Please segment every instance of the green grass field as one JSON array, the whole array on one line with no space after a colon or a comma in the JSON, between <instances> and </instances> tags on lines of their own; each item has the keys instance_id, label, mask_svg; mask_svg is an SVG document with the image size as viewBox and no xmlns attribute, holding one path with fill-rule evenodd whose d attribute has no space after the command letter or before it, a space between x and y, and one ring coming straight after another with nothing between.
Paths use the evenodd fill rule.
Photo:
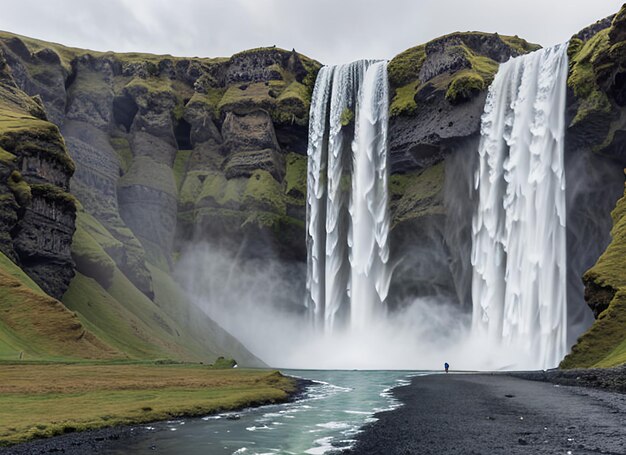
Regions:
<instances>
[{"instance_id":1,"label":"green grass field","mask_svg":"<svg viewBox=\"0 0 626 455\"><path fill-rule=\"evenodd\" d=\"M71 432L125 424L134 424L185 416L196 416L284 400L295 390L295 382L276 371L243 369L215 369L205 365L194 364L116 363L5 363L0 363L0 445L10 445L34 439L53 436Z\"/></svg>"}]
</instances>

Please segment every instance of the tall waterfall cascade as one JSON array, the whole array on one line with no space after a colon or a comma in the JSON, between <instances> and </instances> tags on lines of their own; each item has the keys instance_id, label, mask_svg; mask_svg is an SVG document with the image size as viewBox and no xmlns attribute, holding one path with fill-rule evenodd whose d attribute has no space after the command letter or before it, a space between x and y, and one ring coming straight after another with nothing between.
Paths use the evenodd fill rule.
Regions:
<instances>
[{"instance_id":1,"label":"tall waterfall cascade","mask_svg":"<svg viewBox=\"0 0 626 455\"><path fill-rule=\"evenodd\" d=\"M479 149L479 164L474 178L478 199L472 222L472 264L473 268L472 291L473 307L472 328L473 334L487 336L490 343L512 350L512 358L526 358L526 363L517 367L547 368L556 367L566 352L567 309L566 303L566 204L564 158L566 83L568 67L567 43L512 59L501 65L489 90L481 122L481 139Z\"/></svg>"},{"instance_id":2,"label":"tall waterfall cascade","mask_svg":"<svg viewBox=\"0 0 626 455\"><path fill-rule=\"evenodd\" d=\"M390 279L387 264L389 256L388 238L389 224L387 182L388 175L387 158L388 86L386 62L362 60L348 64L321 68L317 78L311 102L308 150L307 191L307 305L319 325L329 332L339 325L365 329L384 308Z\"/></svg>"}]
</instances>

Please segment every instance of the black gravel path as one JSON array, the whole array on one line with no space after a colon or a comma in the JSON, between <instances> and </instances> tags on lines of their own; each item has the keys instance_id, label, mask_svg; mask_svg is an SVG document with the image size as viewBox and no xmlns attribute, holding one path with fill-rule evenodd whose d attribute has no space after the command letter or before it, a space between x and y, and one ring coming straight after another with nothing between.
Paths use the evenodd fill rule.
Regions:
<instances>
[{"instance_id":1,"label":"black gravel path","mask_svg":"<svg viewBox=\"0 0 626 455\"><path fill-rule=\"evenodd\" d=\"M364 432L359 435L357 445L348 454L386 455L405 454L425 455L430 454L554 454L571 455L604 453L626 455L626 394L588 388L564 386L522 379L500 374L439 374L413 378L411 385L396 389L394 393L404 406L393 411L378 414L378 421L366 427Z\"/></svg>"}]
</instances>

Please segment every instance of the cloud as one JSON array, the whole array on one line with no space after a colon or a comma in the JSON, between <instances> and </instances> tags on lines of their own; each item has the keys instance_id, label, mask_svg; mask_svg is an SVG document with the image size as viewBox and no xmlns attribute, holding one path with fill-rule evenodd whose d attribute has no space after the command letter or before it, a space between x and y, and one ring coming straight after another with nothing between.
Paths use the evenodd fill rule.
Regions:
<instances>
[{"instance_id":1,"label":"cloud","mask_svg":"<svg viewBox=\"0 0 626 455\"><path fill-rule=\"evenodd\" d=\"M621 2L606 0L570 0L511 2L496 0L340 0L175 0L110 0L103 2L96 0L21 0L2 10L0 29L73 46L101 50L149 52L191 56L227 56L246 48L273 45L289 49L293 48L324 63L340 63L362 58L390 58L405 49L453 31L479 30L520 36L543 45L549 45L564 41L580 29L618 10Z\"/></svg>"}]
</instances>

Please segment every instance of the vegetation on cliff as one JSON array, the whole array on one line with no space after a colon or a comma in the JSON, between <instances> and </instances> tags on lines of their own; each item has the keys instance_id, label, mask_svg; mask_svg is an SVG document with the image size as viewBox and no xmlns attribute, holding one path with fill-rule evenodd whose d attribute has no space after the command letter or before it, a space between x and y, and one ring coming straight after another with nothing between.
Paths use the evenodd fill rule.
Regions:
<instances>
[{"instance_id":1,"label":"vegetation on cliff","mask_svg":"<svg viewBox=\"0 0 626 455\"><path fill-rule=\"evenodd\" d=\"M390 176L389 186L390 190L390 208L392 216L392 227L403 222L416 219L423 216L430 215L445 214L445 209L443 205L443 187L445 166L443 161L425 170L407 174L397 174Z\"/></svg>"},{"instance_id":2,"label":"vegetation on cliff","mask_svg":"<svg viewBox=\"0 0 626 455\"><path fill-rule=\"evenodd\" d=\"M569 127L578 140L592 148L595 152L612 156L622 156L624 144L619 132L626 127L626 116L623 111L623 107L626 103L626 90L623 85L626 78L626 5L615 15L609 26L598 31L591 36L574 36L570 41L568 51L570 62L570 70L568 85L574 95L573 113Z\"/></svg>"},{"instance_id":3,"label":"vegetation on cliff","mask_svg":"<svg viewBox=\"0 0 626 455\"><path fill-rule=\"evenodd\" d=\"M462 33L458 32L435 39L428 43L411 48L399 54L389 62L388 71L390 84L394 94L389 110L392 116L413 114L417 107L416 100L428 96L433 92L441 92L445 94L445 99L452 104L462 103L488 87L496 72L499 63L511 56L519 55L536 50L539 46L531 44L516 36L507 36L474 32ZM489 39L491 52L485 56L485 47L481 45Z\"/></svg>"}]
</instances>

